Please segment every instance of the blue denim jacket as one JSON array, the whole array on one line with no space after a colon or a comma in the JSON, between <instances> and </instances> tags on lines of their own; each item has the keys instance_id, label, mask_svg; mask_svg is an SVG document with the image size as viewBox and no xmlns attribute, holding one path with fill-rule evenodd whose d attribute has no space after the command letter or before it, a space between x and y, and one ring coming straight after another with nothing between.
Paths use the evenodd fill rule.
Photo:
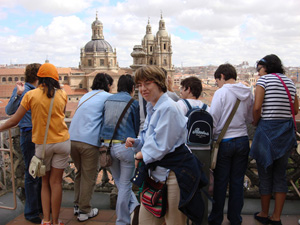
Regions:
<instances>
[{"instance_id":1,"label":"blue denim jacket","mask_svg":"<svg viewBox=\"0 0 300 225\"><path fill-rule=\"evenodd\" d=\"M273 161L282 157L289 151L293 148L297 146L294 124L292 118L286 120L265 120L261 119L258 124L253 140L251 147L250 153L250 157L256 160L256 163L264 167L265 169L273 163Z\"/></svg>"},{"instance_id":2,"label":"blue denim jacket","mask_svg":"<svg viewBox=\"0 0 300 225\"><path fill-rule=\"evenodd\" d=\"M26 93L31 90L35 89L35 86L31 84L26 82L25 85L25 89L21 96L18 96L17 93L17 88L15 87L13 91L12 95L5 109L6 114L11 115L13 115L17 110L25 94ZM19 127L22 128L32 128L31 115L31 110L28 110L24 116L19 123Z\"/></svg>"},{"instance_id":3,"label":"blue denim jacket","mask_svg":"<svg viewBox=\"0 0 300 225\"><path fill-rule=\"evenodd\" d=\"M130 94L126 92L120 92L113 95L108 98L105 103L104 108L103 126L100 135L101 139L107 140L111 140L116 125L119 118L123 110L131 98ZM126 141L126 137L137 137L139 131L140 119L139 110L139 106L138 101L135 100L131 105L125 115L118 129L114 138L113 139L117 140Z\"/></svg>"}]
</instances>

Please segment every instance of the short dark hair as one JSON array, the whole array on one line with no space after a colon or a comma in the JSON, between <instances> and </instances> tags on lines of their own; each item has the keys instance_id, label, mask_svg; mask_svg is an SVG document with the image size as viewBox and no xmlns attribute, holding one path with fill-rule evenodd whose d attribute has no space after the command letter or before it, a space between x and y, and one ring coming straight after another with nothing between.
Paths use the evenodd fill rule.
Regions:
<instances>
[{"instance_id":1,"label":"short dark hair","mask_svg":"<svg viewBox=\"0 0 300 225\"><path fill-rule=\"evenodd\" d=\"M123 74L125 75L121 75L118 81L117 90L119 92L128 92L130 94L132 93L134 85L135 85L133 78L130 74Z\"/></svg>"},{"instance_id":2,"label":"short dark hair","mask_svg":"<svg viewBox=\"0 0 300 225\"><path fill-rule=\"evenodd\" d=\"M37 80L38 80L37 74L39 69L41 65L42 64L37 63L33 63L28 65L27 64L25 71L25 82L32 83L33 83Z\"/></svg>"},{"instance_id":3,"label":"short dark hair","mask_svg":"<svg viewBox=\"0 0 300 225\"><path fill-rule=\"evenodd\" d=\"M189 87L193 96L197 98L198 99L201 94L202 90L202 84L200 79L196 77L192 76L192 77L185 78L185 79L181 81L181 86L185 88L186 91Z\"/></svg>"},{"instance_id":4,"label":"short dark hair","mask_svg":"<svg viewBox=\"0 0 300 225\"><path fill-rule=\"evenodd\" d=\"M109 82L107 78L107 74L105 73L98 73L95 77L93 81L93 83L91 87L92 90L97 90L102 89L107 92L109 92L109 90L108 86Z\"/></svg>"},{"instance_id":5,"label":"short dark hair","mask_svg":"<svg viewBox=\"0 0 300 225\"><path fill-rule=\"evenodd\" d=\"M285 72L284 68L283 67L282 63L280 59L277 55L273 54L270 54L261 59L257 61L257 68L259 64L265 67L266 71L267 74L276 73L280 73L284 74Z\"/></svg>"},{"instance_id":6,"label":"short dark hair","mask_svg":"<svg viewBox=\"0 0 300 225\"><path fill-rule=\"evenodd\" d=\"M108 74L105 73L106 77L108 81L108 83L111 87L114 81L112 77Z\"/></svg>"},{"instance_id":7,"label":"short dark hair","mask_svg":"<svg viewBox=\"0 0 300 225\"><path fill-rule=\"evenodd\" d=\"M221 79L221 74L225 75L224 76L225 81L231 79L232 79L236 80L237 76L237 73L235 69L231 64L227 63L225 64L221 64L217 69L214 74L215 79Z\"/></svg>"}]
</instances>

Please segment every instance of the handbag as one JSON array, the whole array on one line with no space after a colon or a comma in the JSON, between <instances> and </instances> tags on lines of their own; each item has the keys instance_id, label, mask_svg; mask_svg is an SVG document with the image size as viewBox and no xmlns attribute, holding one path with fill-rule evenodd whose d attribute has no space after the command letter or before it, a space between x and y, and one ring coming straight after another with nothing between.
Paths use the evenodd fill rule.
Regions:
<instances>
[{"instance_id":1,"label":"handbag","mask_svg":"<svg viewBox=\"0 0 300 225\"><path fill-rule=\"evenodd\" d=\"M156 182L148 176L146 180L144 183L143 192L142 190L141 197L141 201L144 206L146 210L153 214L155 217L159 218L163 217L166 213L167 209L167 185L165 180L165 183Z\"/></svg>"},{"instance_id":2,"label":"handbag","mask_svg":"<svg viewBox=\"0 0 300 225\"><path fill-rule=\"evenodd\" d=\"M115 128L114 131L113 135L110 141L109 146L103 145L99 148L100 155L99 159L100 161L100 165L102 168L109 167L112 165L112 160L110 150L111 150L112 142L113 139L120 124L128 109L134 100L132 97L131 100L128 102L120 116L118 120Z\"/></svg>"},{"instance_id":3,"label":"handbag","mask_svg":"<svg viewBox=\"0 0 300 225\"><path fill-rule=\"evenodd\" d=\"M291 95L286 85L280 76L275 73L271 73L276 76L277 76L279 80L280 80L284 87L287 93L289 99L291 111L292 113L294 123L296 136L300 137L300 135L297 131L297 126L295 118L294 106L293 105ZM297 144L297 148L296 150L299 155L300 155L300 144Z\"/></svg>"},{"instance_id":4,"label":"handbag","mask_svg":"<svg viewBox=\"0 0 300 225\"><path fill-rule=\"evenodd\" d=\"M41 159L34 155L31 160L30 162L29 169L29 173L33 178L40 177L44 176L46 173L46 167L43 162L44 157L45 153L46 144L49 126L50 122L54 99L55 94L55 90L54 93L54 94L51 100L50 106L49 109L47 122L45 134L43 144L42 154L42 158Z\"/></svg>"},{"instance_id":5,"label":"handbag","mask_svg":"<svg viewBox=\"0 0 300 225\"><path fill-rule=\"evenodd\" d=\"M217 161L217 157L219 148L219 145L225 134L235 114L240 103L240 101L241 100L237 99L235 104L224 126L218 138L216 142L215 141L212 149L211 162L211 169L215 169Z\"/></svg>"}]
</instances>

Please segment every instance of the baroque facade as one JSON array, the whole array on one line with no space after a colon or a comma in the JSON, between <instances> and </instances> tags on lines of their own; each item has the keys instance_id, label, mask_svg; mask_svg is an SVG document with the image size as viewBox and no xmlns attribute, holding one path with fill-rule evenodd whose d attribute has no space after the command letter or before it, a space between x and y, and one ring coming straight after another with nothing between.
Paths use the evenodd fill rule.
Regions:
<instances>
[{"instance_id":1,"label":"baroque facade","mask_svg":"<svg viewBox=\"0 0 300 225\"><path fill-rule=\"evenodd\" d=\"M150 24L150 20L148 18L148 23L146 27L146 34L142 40L141 45L135 45L131 54L133 58L133 64L130 66L133 70L133 72L140 67L147 65L156 65L163 68L171 75L175 71L172 62L172 50L171 37L166 30L165 22L161 13L161 18L159 22L159 29L155 35L152 34L152 28Z\"/></svg>"}]
</instances>

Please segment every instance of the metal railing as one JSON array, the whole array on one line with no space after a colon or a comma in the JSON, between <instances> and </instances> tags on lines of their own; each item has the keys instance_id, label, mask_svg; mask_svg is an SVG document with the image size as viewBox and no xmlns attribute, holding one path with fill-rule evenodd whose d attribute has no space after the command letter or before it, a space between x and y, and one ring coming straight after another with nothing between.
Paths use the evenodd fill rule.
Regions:
<instances>
[{"instance_id":1,"label":"metal railing","mask_svg":"<svg viewBox=\"0 0 300 225\"><path fill-rule=\"evenodd\" d=\"M7 206L0 206L0 208L12 210L15 210L17 207L16 190L15 179L14 164L13 155L14 157L13 150L13 144L12 140L11 129L9 129L8 132L9 133L8 138L9 148L4 148L4 132L0 133L1 135L1 143L0 148L1 154L1 158L0 162L1 166L1 173L0 173L2 178L0 182L2 192L6 193L10 191L9 185L7 181L7 180L8 176L11 182L11 187L13 194L13 201L14 205L13 207ZM9 155L5 153L7 153L8 151ZM6 174L9 173L9 176ZM8 166L10 163L10 167Z\"/></svg>"}]
</instances>

